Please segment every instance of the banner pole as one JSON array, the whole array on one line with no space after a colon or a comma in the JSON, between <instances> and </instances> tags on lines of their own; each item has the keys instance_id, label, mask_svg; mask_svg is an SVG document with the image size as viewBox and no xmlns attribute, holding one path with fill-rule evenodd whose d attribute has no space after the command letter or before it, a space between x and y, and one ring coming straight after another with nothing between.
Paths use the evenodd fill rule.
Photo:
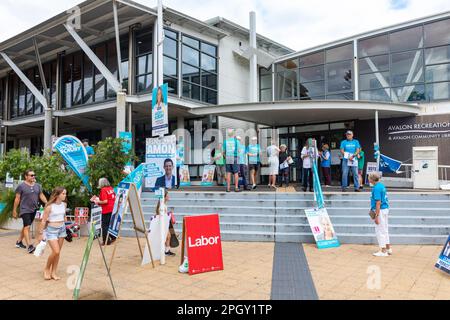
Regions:
<instances>
[{"instance_id":1,"label":"banner pole","mask_svg":"<svg viewBox=\"0 0 450 320\"><path fill-rule=\"evenodd\" d=\"M380 163L380 154L381 152L379 142L379 119L378 110L375 110L375 132L376 144L378 148L377 161L377 170L380 171L379 165Z\"/></svg>"},{"instance_id":2,"label":"banner pole","mask_svg":"<svg viewBox=\"0 0 450 320\"><path fill-rule=\"evenodd\" d=\"M117 296L114 284L111 276L110 269L109 270L108 266L104 252L101 245L99 237L97 235L97 238L100 250L102 254L103 261L105 265L105 267L107 271L108 276L110 280L110 281L113 291L116 300L117 298Z\"/></svg>"}]
</instances>

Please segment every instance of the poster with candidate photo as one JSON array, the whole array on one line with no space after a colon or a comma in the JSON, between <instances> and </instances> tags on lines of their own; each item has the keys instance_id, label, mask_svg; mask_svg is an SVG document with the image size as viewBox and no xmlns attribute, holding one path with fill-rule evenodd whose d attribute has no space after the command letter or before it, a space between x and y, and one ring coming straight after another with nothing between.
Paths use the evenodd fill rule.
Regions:
<instances>
[{"instance_id":1,"label":"poster with candidate photo","mask_svg":"<svg viewBox=\"0 0 450 320\"><path fill-rule=\"evenodd\" d=\"M449 274L450 274L450 234L443 248L436 264L435 263L435 267Z\"/></svg>"},{"instance_id":2,"label":"poster with candidate photo","mask_svg":"<svg viewBox=\"0 0 450 320\"><path fill-rule=\"evenodd\" d=\"M203 186L212 186L214 181L215 165L205 165L203 168L203 172L201 184Z\"/></svg>"},{"instance_id":3,"label":"poster with candidate photo","mask_svg":"<svg viewBox=\"0 0 450 320\"><path fill-rule=\"evenodd\" d=\"M130 186L130 183L125 183L121 182L117 188L116 197L108 231L109 234L117 238L119 233L121 223L122 223L124 213L127 207L128 199L128 194Z\"/></svg>"},{"instance_id":4,"label":"poster with candidate photo","mask_svg":"<svg viewBox=\"0 0 450 320\"><path fill-rule=\"evenodd\" d=\"M164 84L159 87L153 89L152 96L152 136L163 136L169 133L168 116L168 84Z\"/></svg>"},{"instance_id":5,"label":"poster with candidate photo","mask_svg":"<svg viewBox=\"0 0 450 320\"><path fill-rule=\"evenodd\" d=\"M179 170L180 187L181 186L189 186L191 185L189 168L188 165L182 165Z\"/></svg>"},{"instance_id":6,"label":"poster with candidate photo","mask_svg":"<svg viewBox=\"0 0 450 320\"><path fill-rule=\"evenodd\" d=\"M314 208L312 209L305 209L305 214L313 234L315 240L319 249L337 247L341 246L326 209L324 208L320 209Z\"/></svg>"},{"instance_id":7,"label":"poster with candidate photo","mask_svg":"<svg viewBox=\"0 0 450 320\"><path fill-rule=\"evenodd\" d=\"M148 189L155 190L161 188L173 189L177 184L176 163L176 158L177 154L176 149L176 136L174 135L157 138L148 138L146 141L146 160L144 170L145 188Z\"/></svg>"}]
</instances>

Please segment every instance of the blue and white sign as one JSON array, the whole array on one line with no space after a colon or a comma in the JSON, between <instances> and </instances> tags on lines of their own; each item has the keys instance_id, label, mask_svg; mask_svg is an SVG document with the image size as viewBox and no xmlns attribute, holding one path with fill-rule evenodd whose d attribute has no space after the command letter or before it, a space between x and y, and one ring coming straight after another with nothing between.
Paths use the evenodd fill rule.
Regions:
<instances>
[{"instance_id":1,"label":"blue and white sign","mask_svg":"<svg viewBox=\"0 0 450 320\"><path fill-rule=\"evenodd\" d=\"M335 232L332 224L326 209L324 208L320 209L315 208L311 209L305 209L305 214L307 218L313 234L315 240L318 248L320 249L338 247L340 246L340 243Z\"/></svg>"},{"instance_id":2,"label":"blue and white sign","mask_svg":"<svg viewBox=\"0 0 450 320\"><path fill-rule=\"evenodd\" d=\"M111 217L110 224L107 232L115 237L118 237L119 231L128 202L128 195L130 187L130 183L121 182L118 187L116 195L116 199Z\"/></svg>"},{"instance_id":3,"label":"blue and white sign","mask_svg":"<svg viewBox=\"0 0 450 320\"><path fill-rule=\"evenodd\" d=\"M168 84L164 84L159 87L153 89L152 98L152 136L163 136L169 133L168 116Z\"/></svg>"},{"instance_id":4,"label":"blue and white sign","mask_svg":"<svg viewBox=\"0 0 450 320\"><path fill-rule=\"evenodd\" d=\"M92 191L91 187L89 183L89 178L86 174L87 167L88 163L88 156L85 148L79 139L73 136L67 135L57 139L53 146L53 150L59 151L59 153L69 166L82 181L91 193Z\"/></svg>"},{"instance_id":5,"label":"blue and white sign","mask_svg":"<svg viewBox=\"0 0 450 320\"><path fill-rule=\"evenodd\" d=\"M450 234L442 250L438 260L436 264L435 263L435 267L449 274L450 274Z\"/></svg>"},{"instance_id":6,"label":"blue and white sign","mask_svg":"<svg viewBox=\"0 0 450 320\"><path fill-rule=\"evenodd\" d=\"M144 176L144 172L145 164L141 164L122 180L121 183L124 182L133 183L136 185L136 189L139 190L140 190L143 184Z\"/></svg>"},{"instance_id":7,"label":"blue and white sign","mask_svg":"<svg viewBox=\"0 0 450 320\"><path fill-rule=\"evenodd\" d=\"M379 171L387 173L390 172L397 172L400 168L402 164L403 163L399 161L391 158L382 154L380 154L380 161L379 163L380 169Z\"/></svg>"},{"instance_id":8,"label":"blue and white sign","mask_svg":"<svg viewBox=\"0 0 450 320\"><path fill-rule=\"evenodd\" d=\"M149 188L153 189L162 187L171 189L175 187L177 179L176 174L176 137L174 135L157 138L148 138L146 141L146 161L144 169L145 188Z\"/></svg>"},{"instance_id":9,"label":"blue and white sign","mask_svg":"<svg viewBox=\"0 0 450 320\"><path fill-rule=\"evenodd\" d=\"M122 150L125 154L129 155L132 149L132 132L119 132L119 138L124 140L122 143ZM128 169L128 172L132 171L133 164L130 161L126 163L125 168L126 172Z\"/></svg>"},{"instance_id":10,"label":"blue and white sign","mask_svg":"<svg viewBox=\"0 0 450 320\"><path fill-rule=\"evenodd\" d=\"M177 163L177 167L179 168L184 165L185 159L184 153L185 154L184 138L182 136L178 138L180 139L179 140L177 144L177 158L176 156Z\"/></svg>"}]
</instances>

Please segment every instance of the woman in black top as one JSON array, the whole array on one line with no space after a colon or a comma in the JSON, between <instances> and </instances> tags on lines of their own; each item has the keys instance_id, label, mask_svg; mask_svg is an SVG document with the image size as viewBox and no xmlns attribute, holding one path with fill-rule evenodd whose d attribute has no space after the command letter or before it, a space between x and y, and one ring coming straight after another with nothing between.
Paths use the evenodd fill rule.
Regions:
<instances>
[{"instance_id":1,"label":"woman in black top","mask_svg":"<svg viewBox=\"0 0 450 320\"><path fill-rule=\"evenodd\" d=\"M280 176L281 180L280 187L282 187L284 182L286 188L287 187L289 186L289 164L288 162L291 158L288 153L287 150L287 146L283 144L283 145L280 146L279 160L280 170Z\"/></svg>"}]
</instances>

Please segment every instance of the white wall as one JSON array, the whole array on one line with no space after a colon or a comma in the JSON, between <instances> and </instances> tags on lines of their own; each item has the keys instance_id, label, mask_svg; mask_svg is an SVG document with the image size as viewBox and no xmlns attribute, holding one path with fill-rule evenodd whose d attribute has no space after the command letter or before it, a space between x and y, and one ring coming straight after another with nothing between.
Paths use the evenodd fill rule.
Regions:
<instances>
[{"instance_id":1,"label":"white wall","mask_svg":"<svg viewBox=\"0 0 450 320\"><path fill-rule=\"evenodd\" d=\"M424 115L445 114L450 114L450 101L442 101L438 102L424 103L420 104L421 108L421 114L419 115Z\"/></svg>"}]
</instances>

